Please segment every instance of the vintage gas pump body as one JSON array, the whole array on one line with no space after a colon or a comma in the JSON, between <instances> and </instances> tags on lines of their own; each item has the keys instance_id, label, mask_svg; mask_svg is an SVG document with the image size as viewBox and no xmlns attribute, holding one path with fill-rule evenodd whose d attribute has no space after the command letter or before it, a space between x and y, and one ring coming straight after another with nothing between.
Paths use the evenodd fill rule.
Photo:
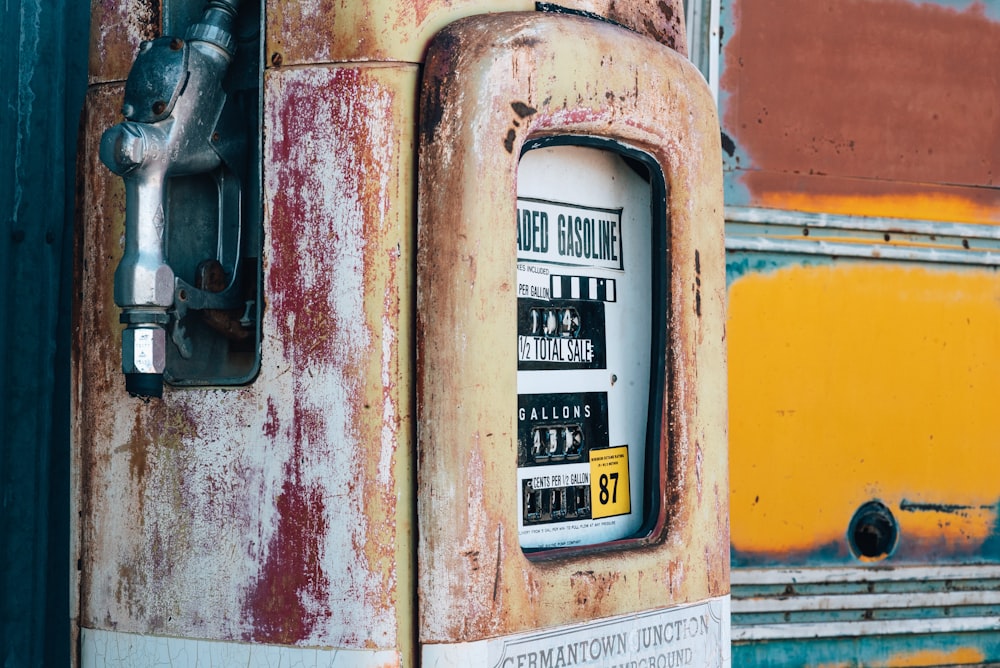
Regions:
<instances>
[{"instance_id":1,"label":"vintage gas pump body","mask_svg":"<svg viewBox=\"0 0 1000 668\"><path fill-rule=\"evenodd\" d=\"M202 3L94 2L90 88L85 114L74 357L81 664L384 666L465 665L728 665L729 613L722 213L718 124L708 87L684 57L681 3L573 3L569 10L518 1L349 4L222 2L238 8L235 45L256 55L222 82L248 113L220 112L218 128L244 127L239 153L222 151L222 166L166 184L162 216L144 231L162 236L163 257L177 282L154 309L115 298L113 273L130 246L132 191L99 161L116 162L102 134L116 123L139 42L184 31L202 15ZM153 309L165 348L162 397L131 399L121 375L122 323ZM124 370L144 373L143 346L131 339ZM202 201L215 203L193 235L180 231ZM237 341L207 321L219 319L250 334ZM201 279L202 260L215 261L213 280Z\"/></svg>"},{"instance_id":2,"label":"vintage gas pump body","mask_svg":"<svg viewBox=\"0 0 1000 668\"><path fill-rule=\"evenodd\" d=\"M717 264L723 239L714 224L718 211L715 141L704 141L698 155L680 148L696 138L715 135L711 96L694 68L674 51L617 27L581 18L535 14L476 17L449 25L432 45L425 72L419 181L418 288L418 481L420 628L423 655L447 665L510 665L566 655L566 665L685 665L721 665L728 640L728 577L721 537L726 534L725 415L721 321L724 308ZM518 341L518 363L482 364L514 341ZM597 635L613 640L598 650L587 644ZM517 271L511 271L510 248L517 246ZM645 187L645 200L629 194Z\"/></svg>"}]
</instances>

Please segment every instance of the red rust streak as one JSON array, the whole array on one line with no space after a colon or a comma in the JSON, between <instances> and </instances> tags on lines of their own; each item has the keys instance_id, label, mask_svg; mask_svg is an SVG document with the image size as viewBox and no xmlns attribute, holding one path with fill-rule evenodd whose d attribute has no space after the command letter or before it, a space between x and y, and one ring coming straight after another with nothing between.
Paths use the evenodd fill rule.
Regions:
<instances>
[{"instance_id":1,"label":"red rust streak","mask_svg":"<svg viewBox=\"0 0 1000 668\"><path fill-rule=\"evenodd\" d=\"M390 101L372 77L355 68L312 71L291 71L275 75L267 117L272 126L268 160L278 167L268 177L267 193L272 194L267 261L268 324L280 348L275 361L291 374L291 421L279 425L278 407L269 402L264 434L276 441L291 440L275 510L277 518L261 572L246 600L244 612L251 621L246 640L291 644L321 636L337 614L334 602L344 598L362 599L370 594L371 560L392 555L392 530L388 527L375 546L365 526L356 524L355 507L331 502L346 492L347 498L372 500L385 493L387 510L392 511L394 497L375 483L374 459L356 458L353 443L377 443L381 425L374 432L365 420L369 402L366 379L382 346L365 307L379 283L377 249L382 242L385 199L382 175L387 168L386 138L377 135ZM333 582L324 567L329 556L324 554L332 526L342 521L356 552L345 560L346 579ZM349 644L362 643L366 632L360 627L337 640ZM342 470L316 475L309 462L329 462ZM339 474L347 490L328 488ZM322 404L323 397L343 402L335 407ZM382 596L393 584L383 581Z\"/></svg>"},{"instance_id":2,"label":"red rust streak","mask_svg":"<svg viewBox=\"0 0 1000 668\"><path fill-rule=\"evenodd\" d=\"M263 566L261 574L247 602L247 611L254 618L254 633L244 640L269 643L290 644L308 638L323 616L329 616L329 612L318 613L306 604L306 597L316 600L323 600L330 583L320 567L320 542L328 530L322 491L318 486L303 487L301 476L301 441L297 439L294 455L286 466L286 477L275 507L279 516L277 529L270 542L267 561Z\"/></svg>"}]
</instances>

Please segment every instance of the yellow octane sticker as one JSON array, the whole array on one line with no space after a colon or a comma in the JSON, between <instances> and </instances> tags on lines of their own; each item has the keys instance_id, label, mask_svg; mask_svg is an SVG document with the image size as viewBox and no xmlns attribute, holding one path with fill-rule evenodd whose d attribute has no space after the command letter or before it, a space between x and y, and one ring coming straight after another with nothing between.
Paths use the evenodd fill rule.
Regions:
<instances>
[{"instance_id":1,"label":"yellow octane sticker","mask_svg":"<svg viewBox=\"0 0 1000 668\"><path fill-rule=\"evenodd\" d=\"M592 518L596 519L606 517L630 514L630 499L628 453L628 446L621 446L604 449L590 450L590 478L591 486Z\"/></svg>"}]
</instances>

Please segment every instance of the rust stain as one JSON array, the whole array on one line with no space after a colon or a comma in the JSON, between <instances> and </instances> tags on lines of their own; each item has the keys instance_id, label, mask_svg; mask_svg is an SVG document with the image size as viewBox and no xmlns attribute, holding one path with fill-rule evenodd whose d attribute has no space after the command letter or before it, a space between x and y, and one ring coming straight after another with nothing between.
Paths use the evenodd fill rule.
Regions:
<instances>
[{"instance_id":1,"label":"rust stain","mask_svg":"<svg viewBox=\"0 0 1000 668\"><path fill-rule=\"evenodd\" d=\"M330 0L303 0L295 3L281 3L267 12L267 53L281 52L287 65L328 62L370 62L375 61L416 63L421 61L428 42L441 28L459 18L480 13L530 10L534 4L528 0L420 0L405 2L390 0L373 0L363 3L334 2Z\"/></svg>"},{"instance_id":2,"label":"rust stain","mask_svg":"<svg viewBox=\"0 0 1000 668\"><path fill-rule=\"evenodd\" d=\"M307 83L287 82L280 101L284 133L272 143L273 163L283 165L274 197L267 288L272 312L285 315L276 319L277 335L293 375L292 424L281 429L273 403L269 404L265 432L285 435L292 441L292 453L285 465L282 489L276 503L277 523L266 552L267 557L260 575L246 599L244 612L253 622L244 639L288 644L308 639L332 614L326 603L330 599L331 583L321 564L328 526L325 489L304 476L303 461L335 446L327 441L327 415L313 403L311 377L323 368L337 369L346 385L345 424L353 441L360 442L364 395L361 385L367 340L344 335L360 323L343 323L336 299L345 299L360 306L362 295L345 295L342 286L354 284L347 274L363 270L365 260L354 255L362 240L352 237L359 232L330 218L332 212L323 196L324 188L338 187L334 197L343 197L347 208L352 200L370 203L366 175L378 172L367 153L358 164L355 148L369 146L368 125L355 117L366 109L356 93L362 75L357 70L339 70L328 82L329 87L322 99L316 99L316 87ZM317 135L329 133L332 127L344 132L333 163L338 171L331 175L316 160L305 156L329 149ZM353 527L349 538L358 554L364 554L364 528ZM345 491L348 499L365 498L355 487L365 477L357 470Z\"/></svg>"},{"instance_id":3,"label":"rust stain","mask_svg":"<svg viewBox=\"0 0 1000 668\"><path fill-rule=\"evenodd\" d=\"M682 0L660 0L656 2L629 0L567 0L556 4L569 8L593 13L607 18L640 34L650 38L686 56L687 47Z\"/></svg>"},{"instance_id":4,"label":"rust stain","mask_svg":"<svg viewBox=\"0 0 1000 668\"><path fill-rule=\"evenodd\" d=\"M399 350L410 345L405 327L400 333L402 310L399 281L409 273L397 269L407 262L396 204L402 126L398 124L395 93L400 82L415 82L415 77L398 69L320 68L312 70L287 70L271 75L272 106L267 113L275 128L267 160L284 167L268 176L271 215L266 281L270 319L290 393L281 400L269 397L262 429L268 438L291 442L269 544L263 549L264 567L244 603L244 614L252 621L244 639L284 643L313 642L338 627L336 644L374 648L396 640L350 622L352 610L361 610L380 630L396 613L398 576L398 545L396 465L406 437L400 426L408 409L399 407L398 396L406 390ZM350 558L337 557L330 549L344 549Z\"/></svg>"},{"instance_id":5,"label":"rust stain","mask_svg":"<svg viewBox=\"0 0 1000 668\"><path fill-rule=\"evenodd\" d=\"M422 81L422 91L426 102L423 106L419 118L421 143L426 144L432 140L446 111L441 99L441 95L448 81L454 76L462 50L460 36L446 30L434 39L436 58L426 64Z\"/></svg>"},{"instance_id":6,"label":"rust stain","mask_svg":"<svg viewBox=\"0 0 1000 668\"><path fill-rule=\"evenodd\" d=\"M106 443L113 441L113 424L94 417L105 413L113 390L114 371L121 366L116 332L119 328L110 295L111 277L118 251L118 238L123 227L123 214L110 214L118 204L124 210L124 194L119 180L116 185L98 161L98 145L101 132L120 104L122 90L120 86L93 87L88 93L82 117L83 129L78 156L79 171L87 187L78 191L79 211L82 218L76 239L75 285L79 291L74 295L74 329L73 334L75 406L86 406L85 410L73 410L74 436L79 444L80 512L85 521L93 511L93 496L100 488L98 471L108 463L111 455L87 444ZM81 601L86 603L93 588L88 567L88 525L81 525ZM86 620L90 611L83 604L80 616Z\"/></svg>"},{"instance_id":7,"label":"rust stain","mask_svg":"<svg viewBox=\"0 0 1000 668\"><path fill-rule=\"evenodd\" d=\"M122 81L127 77L140 42L159 36L161 23L160 0L94 0L91 4L90 47L88 72L91 83Z\"/></svg>"},{"instance_id":8,"label":"rust stain","mask_svg":"<svg viewBox=\"0 0 1000 668\"><path fill-rule=\"evenodd\" d=\"M391 61L416 63L422 61L428 41L445 26L464 17L480 14L533 10L536 4L528 0L417 0L403 3L386 0L355 4L333 2L329 0L304 0L296 3L285 3L267 11L267 53L281 53L285 64L333 62ZM682 0L660 0L656 3L631 0L570 0L555 4L605 17L686 55L686 43Z\"/></svg>"},{"instance_id":9,"label":"rust stain","mask_svg":"<svg viewBox=\"0 0 1000 668\"><path fill-rule=\"evenodd\" d=\"M627 574L617 572L599 573L590 570L574 572L570 578L570 588L577 606L587 617L599 617L605 609L604 602L617 582L623 578L627 579Z\"/></svg>"},{"instance_id":10,"label":"rust stain","mask_svg":"<svg viewBox=\"0 0 1000 668\"><path fill-rule=\"evenodd\" d=\"M304 483L302 467L304 442L323 438L323 416L297 406L295 413L295 436L292 456L285 465L285 480L276 504L278 524L267 550L268 555L252 591L248 597L244 612L253 619L253 631L245 634L244 641L291 644L310 637L318 625L330 617L330 611L324 607L317 608L309 602L327 600L330 583L321 566L322 544L329 528L325 518L325 503L320 485Z\"/></svg>"},{"instance_id":11,"label":"rust stain","mask_svg":"<svg viewBox=\"0 0 1000 668\"><path fill-rule=\"evenodd\" d=\"M357 258L347 256L359 242L345 236L351 233L331 222L319 191L311 190L326 174L313 170L318 161L302 158L299 151L310 150L309 139L338 128L339 152L335 177L340 191L332 196L355 198L368 207L379 206L380 184L366 177L382 170L372 152L354 152L355 147L372 147L368 123L364 121L365 101L356 97L366 77L359 69L336 69L322 100L317 100L315 86L291 82L284 88L283 111L284 135L273 143L273 163L283 165L274 202L272 269L268 274L268 292L271 307L279 312L300 314L304 316L283 321L278 336L288 356L299 370L313 364L341 364L361 356L361 342L335 337L338 329L333 309L329 308L330 296L338 292L338 273L350 271L357 266ZM317 257L323 257L326 270L304 265L303 239ZM365 216L365 224L371 226L378 217Z\"/></svg>"},{"instance_id":12,"label":"rust stain","mask_svg":"<svg viewBox=\"0 0 1000 668\"><path fill-rule=\"evenodd\" d=\"M906 184L933 184L990 187L997 185L996 155L1000 155L1000 127L995 120L997 81L994 65L1000 58L1000 23L989 20L979 2L960 10L928 2L852 0L794 3L777 0L741 0L735 11L735 33L727 44L721 88L729 93L723 126L731 141L737 167L749 170L740 177L755 201L773 192L793 193L805 189L816 195L844 195L855 191L870 196L906 190ZM740 164L741 152L751 164ZM995 208L997 197L987 197Z\"/></svg>"},{"instance_id":13,"label":"rust stain","mask_svg":"<svg viewBox=\"0 0 1000 668\"><path fill-rule=\"evenodd\" d=\"M267 231L264 365L254 385L230 391L168 389L162 401L145 404L125 398L120 369L120 326L112 297L113 271L122 253L123 187L96 159L101 132L114 121L121 98L121 85L94 86L88 93L81 164L81 224L77 240L74 351L74 438L81 452L81 617L90 627L179 636L369 648L407 645L398 632L410 598L397 595L396 556L406 554L408 537L398 535L397 495L397 450L409 441L400 421L408 418L407 387L399 350L411 345L398 282L409 280L407 240L399 211L408 211L408 165L396 147L411 142L392 91L414 87L417 74L396 67L330 76L284 70L280 76L302 76L309 83L293 91L288 124L272 136L286 169L266 175L275 195L267 204L272 223ZM364 626L347 623L364 617Z\"/></svg>"}]
</instances>

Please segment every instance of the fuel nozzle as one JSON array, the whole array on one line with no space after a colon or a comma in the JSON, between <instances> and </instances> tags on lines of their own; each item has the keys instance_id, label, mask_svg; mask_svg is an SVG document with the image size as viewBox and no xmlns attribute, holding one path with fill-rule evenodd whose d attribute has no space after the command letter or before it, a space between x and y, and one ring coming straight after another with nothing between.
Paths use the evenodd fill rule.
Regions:
<instances>
[{"instance_id":1,"label":"fuel nozzle","mask_svg":"<svg viewBox=\"0 0 1000 668\"><path fill-rule=\"evenodd\" d=\"M127 80L122 111L126 120L108 129L102 137L100 151L101 162L124 180L126 196L125 245L123 257L115 272L114 299L122 310L121 322L127 326L122 335L123 368L129 393L144 398L161 396L168 338L165 332L173 317L175 277L166 257L165 241L170 203L166 201L167 182L171 177L204 173L215 169L222 160L214 144L219 140L215 130L227 98L221 85L235 53L234 23L239 0L209 0L200 21L189 28L186 39L163 37L142 43Z\"/></svg>"}]
</instances>

